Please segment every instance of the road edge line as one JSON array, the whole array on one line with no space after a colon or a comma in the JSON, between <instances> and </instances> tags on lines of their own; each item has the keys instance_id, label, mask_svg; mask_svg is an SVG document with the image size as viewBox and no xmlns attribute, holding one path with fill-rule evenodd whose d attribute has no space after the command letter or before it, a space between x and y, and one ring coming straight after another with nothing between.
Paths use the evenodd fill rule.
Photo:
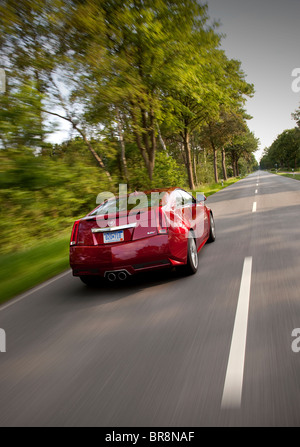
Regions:
<instances>
[{"instance_id":1,"label":"road edge line","mask_svg":"<svg viewBox=\"0 0 300 447\"><path fill-rule=\"evenodd\" d=\"M12 299L7 303L4 303L4 304L0 306L0 312L15 304L29 296L34 293L40 290L70 273L71 273L71 269L68 269L68 270L46 281L41 284L18 296Z\"/></svg>"}]
</instances>

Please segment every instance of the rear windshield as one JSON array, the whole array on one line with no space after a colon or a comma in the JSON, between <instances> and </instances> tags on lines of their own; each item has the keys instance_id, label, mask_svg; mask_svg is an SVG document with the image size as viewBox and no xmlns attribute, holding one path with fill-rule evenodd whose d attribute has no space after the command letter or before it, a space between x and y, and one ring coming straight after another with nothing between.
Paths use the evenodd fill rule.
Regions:
<instances>
[{"instance_id":1,"label":"rear windshield","mask_svg":"<svg viewBox=\"0 0 300 447\"><path fill-rule=\"evenodd\" d=\"M139 210L147 208L161 206L165 204L166 192L153 192L149 193L133 193L127 196L121 197L117 197L109 199L104 202L95 210L90 214L91 216L95 215L104 214L111 214L119 212L135 210Z\"/></svg>"}]
</instances>

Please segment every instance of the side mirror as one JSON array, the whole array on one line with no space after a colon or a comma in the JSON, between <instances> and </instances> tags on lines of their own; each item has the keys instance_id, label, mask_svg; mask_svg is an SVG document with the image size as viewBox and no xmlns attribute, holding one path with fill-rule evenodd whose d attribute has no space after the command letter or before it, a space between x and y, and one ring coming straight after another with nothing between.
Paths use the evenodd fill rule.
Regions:
<instances>
[{"instance_id":1,"label":"side mirror","mask_svg":"<svg viewBox=\"0 0 300 447\"><path fill-rule=\"evenodd\" d=\"M198 192L196 197L197 203L201 203L207 200L207 198L204 194L200 193L199 194Z\"/></svg>"}]
</instances>

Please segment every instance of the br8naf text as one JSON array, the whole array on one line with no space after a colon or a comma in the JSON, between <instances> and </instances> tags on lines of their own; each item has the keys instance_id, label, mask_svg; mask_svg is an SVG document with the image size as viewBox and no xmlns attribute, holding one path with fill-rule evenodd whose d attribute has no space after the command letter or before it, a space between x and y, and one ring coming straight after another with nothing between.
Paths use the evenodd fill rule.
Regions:
<instances>
[{"instance_id":1,"label":"br8naf text","mask_svg":"<svg viewBox=\"0 0 300 447\"><path fill-rule=\"evenodd\" d=\"M184 441L191 442L194 438L194 432L169 432L171 431L165 432L160 431L158 432L150 432L149 434L149 438L150 442L180 442Z\"/></svg>"}]
</instances>

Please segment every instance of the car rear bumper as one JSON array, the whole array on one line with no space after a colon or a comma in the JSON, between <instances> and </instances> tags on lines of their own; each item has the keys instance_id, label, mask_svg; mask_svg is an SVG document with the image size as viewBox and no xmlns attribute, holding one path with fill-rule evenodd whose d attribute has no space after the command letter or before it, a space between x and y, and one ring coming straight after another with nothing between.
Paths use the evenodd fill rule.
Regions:
<instances>
[{"instance_id":1,"label":"car rear bumper","mask_svg":"<svg viewBox=\"0 0 300 447\"><path fill-rule=\"evenodd\" d=\"M126 270L130 275L145 270L170 267L180 260L171 261L170 256L168 235L158 235L149 238L128 242L97 246L74 246L70 247L70 265L73 271L73 276L94 275L105 276L108 272Z\"/></svg>"}]
</instances>

